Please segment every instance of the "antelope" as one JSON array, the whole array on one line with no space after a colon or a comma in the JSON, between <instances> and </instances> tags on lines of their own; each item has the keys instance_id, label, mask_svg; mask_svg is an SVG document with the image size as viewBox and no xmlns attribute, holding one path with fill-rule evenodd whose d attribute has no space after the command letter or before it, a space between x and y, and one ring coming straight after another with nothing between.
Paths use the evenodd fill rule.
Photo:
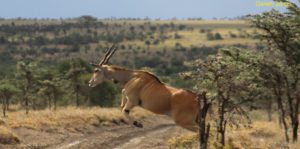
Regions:
<instances>
[{"instance_id":1,"label":"antelope","mask_svg":"<svg viewBox=\"0 0 300 149\"><path fill-rule=\"evenodd\" d=\"M121 104L122 112L127 120L128 123L137 127L142 127L144 126L140 123L134 120L129 114L131 109L137 106L139 106L156 114L167 115L171 117L177 125L192 131L198 131L198 127L196 121L198 113L198 109L197 94L187 90L174 88L166 84L159 80L157 76L147 71L139 70L132 70L116 66L108 65L107 64L109 60L115 52L117 48L113 46L107 49L106 53L104 57L99 64L91 63L95 68L92 77L89 82L89 87L94 87L96 86L105 80L109 80L121 84L123 88L122 91L122 95Z\"/></svg>"}]
</instances>

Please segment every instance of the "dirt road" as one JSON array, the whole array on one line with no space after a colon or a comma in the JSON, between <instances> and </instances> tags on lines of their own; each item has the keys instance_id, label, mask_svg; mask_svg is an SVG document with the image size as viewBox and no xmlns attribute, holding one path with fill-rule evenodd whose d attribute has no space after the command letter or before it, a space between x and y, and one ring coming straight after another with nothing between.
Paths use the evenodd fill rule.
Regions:
<instances>
[{"instance_id":1,"label":"dirt road","mask_svg":"<svg viewBox=\"0 0 300 149\"><path fill-rule=\"evenodd\" d=\"M0 148L23 148L27 149L36 148L59 149L127 149L168 149L167 141L172 137L181 135L190 132L175 125L173 121L167 117L161 116L154 116L143 121L144 128L139 128L131 126L125 124L113 126L97 127L88 127L77 131L81 132L72 133L61 130L59 131L39 132L32 130L23 129L15 130L16 134L21 137L22 143L18 145L0 145Z\"/></svg>"}]
</instances>

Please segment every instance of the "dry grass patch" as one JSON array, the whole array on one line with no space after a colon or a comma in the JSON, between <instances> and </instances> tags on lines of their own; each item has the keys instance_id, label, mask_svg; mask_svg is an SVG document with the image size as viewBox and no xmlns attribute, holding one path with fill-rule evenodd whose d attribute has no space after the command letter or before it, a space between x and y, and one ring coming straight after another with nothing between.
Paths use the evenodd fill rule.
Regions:
<instances>
[{"instance_id":1,"label":"dry grass patch","mask_svg":"<svg viewBox=\"0 0 300 149\"><path fill-rule=\"evenodd\" d=\"M0 144L15 144L20 142L20 139L9 129L3 126L0 126Z\"/></svg>"},{"instance_id":2,"label":"dry grass patch","mask_svg":"<svg viewBox=\"0 0 300 149\"><path fill-rule=\"evenodd\" d=\"M37 111L31 111L27 116L24 111L13 112L9 113L8 118L3 119L7 126L11 128L18 128L22 127L37 130L54 129L58 129L63 128L72 131L76 130L76 128L86 127L89 125L95 126L110 125L117 125L125 123L125 119L120 109L116 108L101 108L97 107L89 108L82 108L69 107L65 108L61 108L56 111L43 110ZM151 113L145 112L145 111L140 109L136 109L132 112L136 119L141 119L145 117Z\"/></svg>"},{"instance_id":3,"label":"dry grass patch","mask_svg":"<svg viewBox=\"0 0 300 149\"><path fill-rule=\"evenodd\" d=\"M191 134L183 135L178 137L174 137L168 140L168 144L170 147L171 148L181 148L179 149L183 148L186 149L197 148L198 136L198 135L194 133L189 133Z\"/></svg>"},{"instance_id":4,"label":"dry grass patch","mask_svg":"<svg viewBox=\"0 0 300 149\"><path fill-rule=\"evenodd\" d=\"M284 148L295 149L299 148L300 144L298 143L294 143L286 144L283 131L280 127L275 121L270 122L266 121L255 121L252 126L252 128L228 128L226 136L226 144L225 149L277 149ZM168 142L170 148L176 148L180 149L185 148L198 148L198 136L195 132L194 134L185 135L177 137L171 138ZM211 133L209 147L213 149L222 147L215 139L216 137L215 134L215 130L212 130Z\"/></svg>"}]
</instances>

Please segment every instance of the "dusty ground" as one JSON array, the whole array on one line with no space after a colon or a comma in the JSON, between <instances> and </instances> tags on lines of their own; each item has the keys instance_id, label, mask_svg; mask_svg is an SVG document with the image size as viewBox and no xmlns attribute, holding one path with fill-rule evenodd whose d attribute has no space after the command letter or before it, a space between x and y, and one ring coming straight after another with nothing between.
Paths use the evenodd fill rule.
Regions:
<instances>
[{"instance_id":1,"label":"dusty ground","mask_svg":"<svg viewBox=\"0 0 300 149\"><path fill-rule=\"evenodd\" d=\"M13 145L6 145L0 144L0 149L4 148L7 149L20 149L18 148L31 149L45 148L52 149L67 149L71 148L80 149L125 149L169 149L169 146L167 144L168 139L172 137L181 135L190 132L179 127L175 125L173 121L167 117L161 116L152 116L142 121L144 128L138 128L124 124L117 125L111 126L88 126L72 132L62 129L61 130L57 129L53 130L39 131L25 128L21 128L13 129L14 133L20 137L21 143Z\"/></svg>"}]
</instances>

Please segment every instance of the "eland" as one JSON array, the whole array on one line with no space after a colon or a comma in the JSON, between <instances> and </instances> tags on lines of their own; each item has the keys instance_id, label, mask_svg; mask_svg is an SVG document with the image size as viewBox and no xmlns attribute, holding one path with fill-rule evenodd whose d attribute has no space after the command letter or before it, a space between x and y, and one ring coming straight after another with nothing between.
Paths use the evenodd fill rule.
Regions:
<instances>
[{"instance_id":1,"label":"eland","mask_svg":"<svg viewBox=\"0 0 300 149\"><path fill-rule=\"evenodd\" d=\"M139 106L156 114L167 115L173 119L177 125L192 131L198 131L198 126L196 121L198 114L198 109L197 94L187 90L181 89L176 88L168 85L159 80L157 76L147 71L139 70L132 70L116 66L107 65L109 60L115 52L117 48L113 46L106 50L106 54L99 64L91 63L95 68L91 79L89 82L89 87L94 87L106 80L117 82L123 86L121 104L122 112L126 118L128 123L133 125L137 127L143 127L143 125L132 118L129 114L132 109L136 106Z\"/></svg>"}]
</instances>

